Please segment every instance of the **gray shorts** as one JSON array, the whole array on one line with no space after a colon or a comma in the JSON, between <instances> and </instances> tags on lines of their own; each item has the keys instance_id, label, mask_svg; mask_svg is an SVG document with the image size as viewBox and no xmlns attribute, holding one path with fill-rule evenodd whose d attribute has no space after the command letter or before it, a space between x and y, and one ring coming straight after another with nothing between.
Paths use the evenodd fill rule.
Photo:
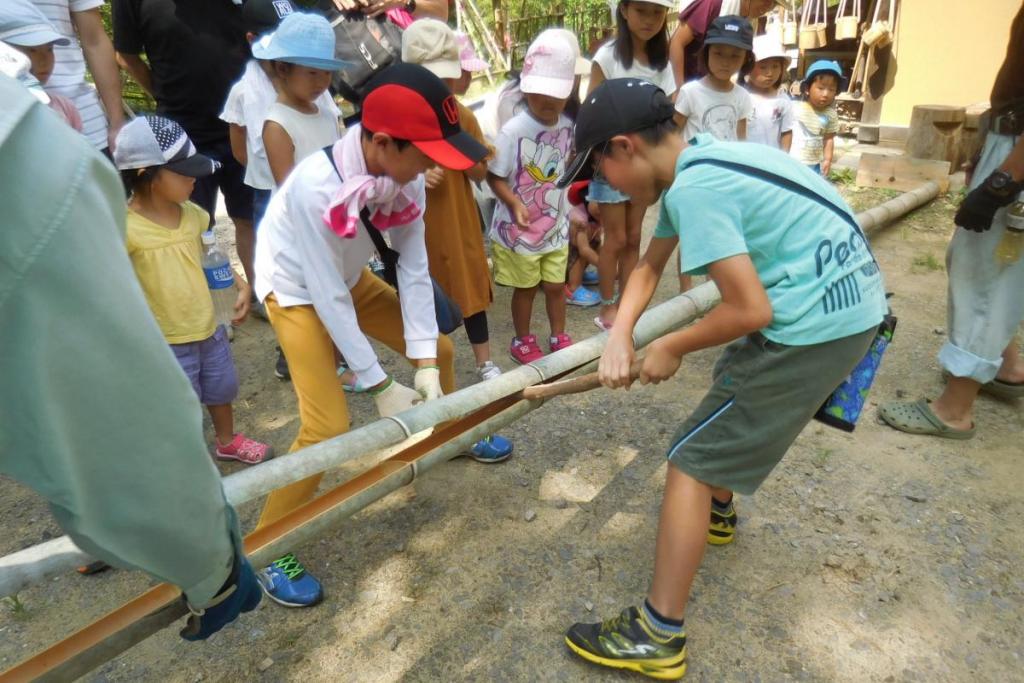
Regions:
<instances>
[{"instance_id":1,"label":"gray shorts","mask_svg":"<svg viewBox=\"0 0 1024 683\"><path fill-rule=\"evenodd\" d=\"M833 341L807 346L787 346L770 341L758 332L728 345L714 366L712 386L697 408L676 432L667 456L676 467L697 480L744 494L751 494L761 485L817 410L864 356L877 332L877 327Z\"/></svg>"}]
</instances>

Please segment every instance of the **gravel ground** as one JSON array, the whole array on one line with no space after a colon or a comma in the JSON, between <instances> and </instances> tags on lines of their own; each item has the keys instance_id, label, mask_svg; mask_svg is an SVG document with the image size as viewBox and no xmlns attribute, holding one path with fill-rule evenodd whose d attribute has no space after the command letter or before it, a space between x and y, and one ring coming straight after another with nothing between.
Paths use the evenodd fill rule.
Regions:
<instances>
[{"instance_id":1,"label":"gravel ground","mask_svg":"<svg viewBox=\"0 0 1024 683\"><path fill-rule=\"evenodd\" d=\"M573 621L608 617L641 599L649 580L668 436L701 397L717 352L711 350L691 355L673 381L624 393L601 390L553 401L506 430L517 451L507 463L487 467L463 458L444 465L360 513L320 540L295 550L324 583L328 600L312 610L286 610L267 603L206 644L186 645L170 628L89 675L89 681L536 681L625 680L631 676L592 668L568 654L561 635ZM950 232L952 206L942 199L886 230L874 241L901 324L856 433L851 436L812 422L758 494L739 500L740 528L734 545L709 549L687 614L691 681L1024 681L1024 582L1020 575L1024 506L1020 406L982 397L977 405L978 436L971 442L950 442L902 434L876 423L875 406L886 400L936 395L942 386L935 355L945 336L944 247ZM0 669L88 622L149 585L144 576L116 571L90 577L63 575L0 605ZM243 386L236 415L239 427L285 452L298 426L292 387L273 378L274 344L269 324L254 319L238 330L233 347ZM0 477L1 554L60 534L38 497ZM508 369L509 291L498 289L491 317L495 358ZM578 340L594 333L592 310L570 309L569 332ZM472 353L457 333L459 382L473 382ZM374 418L371 400L357 396L350 401L355 425ZM858 209L883 200L883 192L849 192ZM260 508L255 502L240 509L244 529L250 529ZM665 277L656 299L672 297L676 279ZM408 381L412 374L392 355L385 363Z\"/></svg>"}]
</instances>

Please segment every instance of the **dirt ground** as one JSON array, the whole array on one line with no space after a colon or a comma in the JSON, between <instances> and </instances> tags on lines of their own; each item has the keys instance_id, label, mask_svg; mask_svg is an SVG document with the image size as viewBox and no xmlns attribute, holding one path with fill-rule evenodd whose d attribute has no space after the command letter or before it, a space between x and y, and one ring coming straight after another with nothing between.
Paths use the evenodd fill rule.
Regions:
<instances>
[{"instance_id":1,"label":"dirt ground","mask_svg":"<svg viewBox=\"0 0 1024 683\"><path fill-rule=\"evenodd\" d=\"M328 599L313 610L286 610L268 602L205 644L186 644L170 628L89 675L88 681L626 681L630 676L593 668L568 653L561 636L573 621L605 618L642 599L650 574L667 439L707 386L716 350L688 356L674 381L622 394L603 390L551 402L505 431L515 443L515 456L504 464L485 466L462 457L360 513L328 536L294 550L324 583ZM901 325L855 435L811 423L758 494L739 500L740 528L734 545L709 549L686 616L691 658L687 681L1024 681L1024 580L1021 576L1024 512L1021 406L981 397L977 405L978 436L967 443L904 435L877 423L875 407L885 400L937 395L942 383L935 355L944 340L946 284L942 257L951 229L952 205L941 199L891 227L874 240ZM91 577L66 574L0 604L0 670L119 604L149 584L140 574L115 571ZM292 386L273 378L274 342L269 324L255 319L238 330L233 347L243 386L236 413L239 427L285 452L298 426ZM14 551L60 533L37 496L0 478L0 554ZM508 369L509 292L498 288L491 318L495 360ZM578 340L595 333L592 309L570 309L568 330ZM462 333L456 333L459 382L473 382L471 353ZM357 396L350 401L356 425L374 418L371 400ZM851 202L862 209L886 198L881 192L850 192ZM254 501L240 510L244 530L251 528L260 505ZM410 382L412 373L391 355L386 365ZM665 277L656 299L672 297L676 279Z\"/></svg>"}]
</instances>

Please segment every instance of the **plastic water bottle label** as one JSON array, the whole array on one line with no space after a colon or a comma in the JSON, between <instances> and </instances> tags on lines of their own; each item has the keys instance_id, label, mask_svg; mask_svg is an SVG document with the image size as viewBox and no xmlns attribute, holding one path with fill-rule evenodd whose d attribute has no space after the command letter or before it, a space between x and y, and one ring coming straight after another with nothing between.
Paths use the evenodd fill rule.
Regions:
<instances>
[{"instance_id":1,"label":"plastic water bottle label","mask_svg":"<svg viewBox=\"0 0 1024 683\"><path fill-rule=\"evenodd\" d=\"M207 280L208 286L211 290L215 290L224 289L233 286L234 282L233 274L229 264L225 264L214 268L204 268L204 272Z\"/></svg>"}]
</instances>

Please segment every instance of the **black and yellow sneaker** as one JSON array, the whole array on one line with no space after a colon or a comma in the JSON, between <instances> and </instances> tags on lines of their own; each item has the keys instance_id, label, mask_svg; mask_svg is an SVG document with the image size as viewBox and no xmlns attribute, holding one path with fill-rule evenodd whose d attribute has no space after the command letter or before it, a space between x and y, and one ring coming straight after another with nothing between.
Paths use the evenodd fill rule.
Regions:
<instances>
[{"instance_id":1,"label":"black and yellow sneaker","mask_svg":"<svg viewBox=\"0 0 1024 683\"><path fill-rule=\"evenodd\" d=\"M738 518L734 504L735 497L733 497L726 506L722 508L713 498L710 513L710 521L708 533L708 543L712 545L724 545L732 542L735 535Z\"/></svg>"},{"instance_id":2,"label":"black and yellow sneaker","mask_svg":"<svg viewBox=\"0 0 1024 683\"><path fill-rule=\"evenodd\" d=\"M595 624L574 624L568 631L565 638L567 645L579 656L591 662L613 668L632 670L652 678L664 680L678 680L684 676L686 669L686 634L665 637L657 634L637 607L629 607L617 617Z\"/></svg>"}]
</instances>

